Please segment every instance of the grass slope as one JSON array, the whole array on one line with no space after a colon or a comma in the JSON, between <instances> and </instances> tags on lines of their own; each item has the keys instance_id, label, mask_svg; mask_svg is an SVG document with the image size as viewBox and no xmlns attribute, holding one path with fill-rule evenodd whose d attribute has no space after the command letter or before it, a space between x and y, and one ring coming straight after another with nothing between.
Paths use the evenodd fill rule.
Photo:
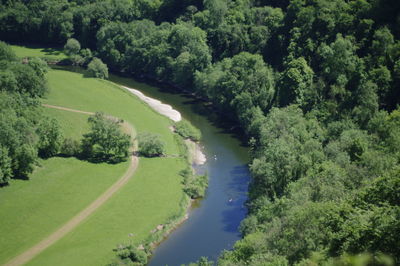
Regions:
<instances>
[{"instance_id":1,"label":"grass slope","mask_svg":"<svg viewBox=\"0 0 400 266\"><path fill-rule=\"evenodd\" d=\"M116 256L112 250L117 244L132 241L140 244L158 224L163 223L170 217L179 212L179 207L177 203L181 200L182 194L180 190L181 184L177 177L179 171L184 165L180 161L170 158L157 158L153 159L141 159L137 172L132 180L105 204L91 217L72 232L31 261L28 265L106 265ZM132 233L133 237L128 236Z\"/></svg>"},{"instance_id":2,"label":"grass slope","mask_svg":"<svg viewBox=\"0 0 400 266\"><path fill-rule=\"evenodd\" d=\"M30 57L38 57L56 61L66 59L67 57L68 56L63 53L62 49L52 48L45 48L33 45L26 46L22 46L12 45L11 46L16 55L21 58Z\"/></svg>"},{"instance_id":3,"label":"grass slope","mask_svg":"<svg viewBox=\"0 0 400 266\"><path fill-rule=\"evenodd\" d=\"M51 90L51 92L43 102L53 105L58 105L75 109L92 112L100 111L128 121L133 124L139 133L145 131L160 134L166 143L167 153L172 154L177 154L177 147L173 136L168 128L171 124L170 120L158 114L130 93L110 82L91 78L85 78L83 74L60 70L50 70L47 76Z\"/></svg>"},{"instance_id":4,"label":"grass slope","mask_svg":"<svg viewBox=\"0 0 400 266\"><path fill-rule=\"evenodd\" d=\"M63 136L71 138L76 140L80 140L83 134L87 133L89 130L89 126L87 120L89 116L84 114L69 112L61 110L53 109L49 108L45 108L45 113L50 117L57 119L61 128L63 132Z\"/></svg>"},{"instance_id":5,"label":"grass slope","mask_svg":"<svg viewBox=\"0 0 400 266\"><path fill-rule=\"evenodd\" d=\"M35 244L85 207L110 186L124 173L128 164L124 163L115 165L101 164L92 164L72 158L53 158L41 162L42 166L34 172L29 181L13 180L10 186L1 188L0 193L0 236L0 265Z\"/></svg>"},{"instance_id":6,"label":"grass slope","mask_svg":"<svg viewBox=\"0 0 400 266\"><path fill-rule=\"evenodd\" d=\"M41 254L28 264L37 265L52 265L56 264L73 265L96 265L109 263L114 257L112 250L117 244L129 240L128 233L135 233L134 241L140 242L149 235L151 230L179 212L179 203L183 196L181 181L178 172L185 167L185 160L177 158L161 158L147 159L141 158L138 169L133 178L104 205L73 231ZM0 264L17 255L51 233L103 192L125 172L128 163L115 165L99 164L92 164L71 158L53 158L42 162L42 167L38 168L29 181L14 180L10 187L0 189L0 217L8 217L0 220ZM101 111L126 120L133 124L138 132L149 131L161 135L167 145L167 153L172 154L178 153L178 147L168 127L172 123L166 118L162 117L132 95L112 83L85 77L81 74L60 70L52 70L47 74L51 90L44 103L89 111ZM46 109L47 114L59 120L65 136L77 138L87 130L86 120L88 116L58 110Z\"/></svg>"}]
</instances>

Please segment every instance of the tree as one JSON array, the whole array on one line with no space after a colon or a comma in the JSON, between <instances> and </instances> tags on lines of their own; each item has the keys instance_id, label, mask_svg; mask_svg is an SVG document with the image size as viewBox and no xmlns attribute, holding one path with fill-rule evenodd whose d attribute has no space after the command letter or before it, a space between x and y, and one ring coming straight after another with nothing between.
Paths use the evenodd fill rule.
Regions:
<instances>
[{"instance_id":1,"label":"tree","mask_svg":"<svg viewBox=\"0 0 400 266\"><path fill-rule=\"evenodd\" d=\"M11 160L11 159L8 154L8 152L6 148L0 145L0 185L8 183L12 175Z\"/></svg>"},{"instance_id":2,"label":"tree","mask_svg":"<svg viewBox=\"0 0 400 266\"><path fill-rule=\"evenodd\" d=\"M154 134L150 133L142 133L137 136L139 148L140 155L141 154L147 157L151 157L160 156L164 154L165 152L165 143L161 140L159 135Z\"/></svg>"},{"instance_id":3,"label":"tree","mask_svg":"<svg viewBox=\"0 0 400 266\"><path fill-rule=\"evenodd\" d=\"M88 122L90 126L90 132L83 135L82 144L83 155L89 159L96 160L114 162L122 161L127 159L129 153L129 149L131 145L130 136L122 132L120 126L120 121L116 121L115 118L106 117L103 113L96 112L96 114L88 118Z\"/></svg>"},{"instance_id":4,"label":"tree","mask_svg":"<svg viewBox=\"0 0 400 266\"><path fill-rule=\"evenodd\" d=\"M272 71L265 63L260 55L255 55L245 52L243 52L231 58L227 58L221 61L201 72L196 72L196 76L195 85L197 90L203 93L217 105L220 110L227 110L232 109L236 112L229 114L232 119L239 115L243 110L242 99L250 99L251 105L260 107L263 111L268 109L274 96L274 79ZM247 105L245 109L250 108Z\"/></svg>"},{"instance_id":5,"label":"tree","mask_svg":"<svg viewBox=\"0 0 400 266\"><path fill-rule=\"evenodd\" d=\"M31 97L42 97L47 90L47 86L46 81L43 77L39 76L36 71L40 69L35 69L28 65L22 64L14 64L9 67L12 72L17 82L17 90L16 92L29 95Z\"/></svg>"},{"instance_id":6,"label":"tree","mask_svg":"<svg viewBox=\"0 0 400 266\"><path fill-rule=\"evenodd\" d=\"M16 61L17 58L14 52L11 47L4 42L0 41L0 61L8 61L8 62L12 61Z\"/></svg>"},{"instance_id":7,"label":"tree","mask_svg":"<svg viewBox=\"0 0 400 266\"><path fill-rule=\"evenodd\" d=\"M107 65L103 63L101 59L94 57L90 63L88 65L87 69L91 76L103 79L108 78L108 69Z\"/></svg>"},{"instance_id":8,"label":"tree","mask_svg":"<svg viewBox=\"0 0 400 266\"><path fill-rule=\"evenodd\" d=\"M64 46L64 50L67 55L70 56L78 54L81 48L80 42L73 38L70 38L70 40L69 38Z\"/></svg>"},{"instance_id":9,"label":"tree","mask_svg":"<svg viewBox=\"0 0 400 266\"><path fill-rule=\"evenodd\" d=\"M34 57L29 59L28 64L36 73L37 75L38 76L43 79L45 78L45 75L48 71L48 67L47 63L43 60L37 57Z\"/></svg>"},{"instance_id":10,"label":"tree","mask_svg":"<svg viewBox=\"0 0 400 266\"><path fill-rule=\"evenodd\" d=\"M284 72L282 73L279 84L279 98L281 105L285 106L291 103L296 103L302 106L310 105L315 102L316 94L313 90L313 78L314 74L313 70L309 67L306 61L303 57L299 57L301 58L294 59L289 62Z\"/></svg>"},{"instance_id":11,"label":"tree","mask_svg":"<svg viewBox=\"0 0 400 266\"><path fill-rule=\"evenodd\" d=\"M46 118L40 122L36 131L39 137L38 146L38 152L41 157L46 158L56 155L60 150L62 142L62 133L59 125L57 121L58 120Z\"/></svg>"}]
</instances>

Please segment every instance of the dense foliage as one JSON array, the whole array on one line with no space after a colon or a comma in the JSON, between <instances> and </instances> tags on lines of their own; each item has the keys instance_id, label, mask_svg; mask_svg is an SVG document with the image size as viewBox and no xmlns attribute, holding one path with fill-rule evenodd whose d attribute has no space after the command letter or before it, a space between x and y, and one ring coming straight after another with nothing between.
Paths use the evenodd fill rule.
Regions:
<instances>
[{"instance_id":1,"label":"dense foliage","mask_svg":"<svg viewBox=\"0 0 400 266\"><path fill-rule=\"evenodd\" d=\"M108 68L101 60L101 59L94 57L90 63L88 65L87 69L89 73L91 76L103 79L108 78Z\"/></svg>"},{"instance_id":2,"label":"dense foliage","mask_svg":"<svg viewBox=\"0 0 400 266\"><path fill-rule=\"evenodd\" d=\"M36 58L29 60L26 65L19 62L9 46L0 41L0 185L7 184L11 178L27 178L34 168L39 156L45 158L52 156L58 153L61 143L61 133L57 121L48 118L43 115L37 98L44 95L46 88L45 74L47 70L47 64Z\"/></svg>"},{"instance_id":3,"label":"dense foliage","mask_svg":"<svg viewBox=\"0 0 400 266\"><path fill-rule=\"evenodd\" d=\"M83 135L82 144L82 150L84 158L91 160L98 161L119 162L127 159L129 154L129 149L131 145L130 136L122 132L120 126L120 122L114 118L110 117L106 117L103 113L97 113L94 115L89 117L88 120L90 127L90 132Z\"/></svg>"},{"instance_id":4,"label":"dense foliage","mask_svg":"<svg viewBox=\"0 0 400 266\"><path fill-rule=\"evenodd\" d=\"M165 142L161 140L160 136L156 134L145 132L138 134L137 139L138 141L139 153L144 156L149 157L161 156L165 154Z\"/></svg>"},{"instance_id":5,"label":"dense foliage","mask_svg":"<svg viewBox=\"0 0 400 266\"><path fill-rule=\"evenodd\" d=\"M174 129L175 127L175 132L185 139L190 139L194 141L200 141L201 137L201 132L190 123L190 122L186 120L182 120L180 121L175 123Z\"/></svg>"},{"instance_id":6,"label":"dense foliage","mask_svg":"<svg viewBox=\"0 0 400 266\"><path fill-rule=\"evenodd\" d=\"M113 70L145 76L172 84L207 98L232 121L240 124L250 140L252 157L251 170L253 178L250 190L249 215L241 227L244 238L236 244L233 251L225 252L217 263L221 265L276 265L317 263L324 264L343 254L367 252L375 254L381 252L391 255L399 263L399 216L398 187L399 177L400 111L397 107L400 99L400 2L396 0L211 0L119 1L113 0L69 1L64 0L42 1L2 1L4 8L0 17L0 35L8 41L43 41L64 44L68 38L75 37L84 47L89 48ZM17 87L10 73L22 76L28 66L18 65L1 77L13 91L30 92L32 96L41 95L41 91ZM38 82L34 80L25 83L35 87ZM8 160L1 160L5 166Z\"/></svg>"}]
</instances>

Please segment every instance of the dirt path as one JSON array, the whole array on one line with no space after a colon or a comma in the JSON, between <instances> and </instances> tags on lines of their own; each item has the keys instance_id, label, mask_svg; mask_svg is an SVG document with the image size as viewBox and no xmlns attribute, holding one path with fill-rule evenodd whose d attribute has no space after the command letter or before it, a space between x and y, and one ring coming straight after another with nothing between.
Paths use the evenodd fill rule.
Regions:
<instances>
[{"instance_id":1,"label":"dirt path","mask_svg":"<svg viewBox=\"0 0 400 266\"><path fill-rule=\"evenodd\" d=\"M89 216L101 206L117 191L126 184L137 168L138 164L138 158L132 154L130 161L129 167L122 177L110 187L101 195L96 199L92 203L79 213L54 232L50 235L35 245L16 257L9 261L5 265L9 266L14 265L22 265L28 262L37 255L60 239L76 227L85 219ZM50 108L85 114L93 115L94 113L77 110L58 106L43 104L43 106ZM134 132L133 127L129 124L125 122L124 128L129 130L133 138Z\"/></svg>"}]
</instances>

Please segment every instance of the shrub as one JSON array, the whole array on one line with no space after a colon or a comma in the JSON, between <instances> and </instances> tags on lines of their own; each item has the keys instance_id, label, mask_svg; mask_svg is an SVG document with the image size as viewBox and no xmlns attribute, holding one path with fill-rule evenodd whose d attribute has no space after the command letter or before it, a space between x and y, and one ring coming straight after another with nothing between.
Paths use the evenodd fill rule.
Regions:
<instances>
[{"instance_id":1,"label":"shrub","mask_svg":"<svg viewBox=\"0 0 400 266\"><path fill-rule=\"evenodd\" d=\"M122 246L115 249L119 258L124 265L127 264L124 262L130 262L130 266L133 262L133 265L146 265L147 263L149 254L144 250L138 248L138 247L132 245L128 245L126 246ZM116 263L116 265L121 265L117 263Z\"/></svg>"},{"instance_id":2,"label":"shrub","mask_svg":"<svg viewBox=\"0 0 400 266\"><path fill-rule=\"evenodd\" d=\"M160 156L164 154L165 152L165 143L161 140L159 135L154 134L150 133L142 133L137 136L139 148L140 155L141 154L147 157L151 157Z\"/></svg>"},{"instance_id":3,"label":"shrub","mask_svg":"<svg viewBox=\"0 0 400 266\"><path fill-rule=\"evenodd\" d=\"M94 57L90 63L88 65L87 69L89 73L91 76L103 79L108 78L108 69L107 65L103 63L101 59Z\"/></svg>"},{"instance_id":4,"label":"shrub","mask_svg":"<svg viewBox=\"0 0 400 266\"><path fill-rule=\"evenodd\" d=\"M189 122L185 120L178 121L180 122L175 123L175 131L184 138L186 139L190 139L194 141L199 141L201 138L201 132L196 128Z\"/></svg>"},{"instance_id":5,"label":"shrub","mask_svg":"<svg viewBox=\"0 0 400 266\"><path fill-rule=\"evenodd\" d=\"M206 175L195 175L190 167L188 167L183 170L180 173L184 180L183 182L184 184L184 191L187 195L193 199L204 197L206 189L208 185L208 176Z\"/></svg>"},{"instance_id":6,"label":"shrub","mask_svg":"<svg viewBox=\"0 0 400 266\"><path fill-rule=\"evenodd\" d=\"M65 138L61 146L60 153L65 156L67 157L78 156L80 153L80 145L79 141L69 138Z\"/></svg>"},{"instance_id":7,"label":"shrub","mask_svg":"<svg viewBox=\"0 0 400 266\"><path fill-rule=\"evenodd\" d=\"M69 56L73 55L78 54L79 50L80 52L81 47L80 42L73 38L71 38L67 40L67 42L64 47L65 54L69 55Z\"/></svg>"}]
</instances>

